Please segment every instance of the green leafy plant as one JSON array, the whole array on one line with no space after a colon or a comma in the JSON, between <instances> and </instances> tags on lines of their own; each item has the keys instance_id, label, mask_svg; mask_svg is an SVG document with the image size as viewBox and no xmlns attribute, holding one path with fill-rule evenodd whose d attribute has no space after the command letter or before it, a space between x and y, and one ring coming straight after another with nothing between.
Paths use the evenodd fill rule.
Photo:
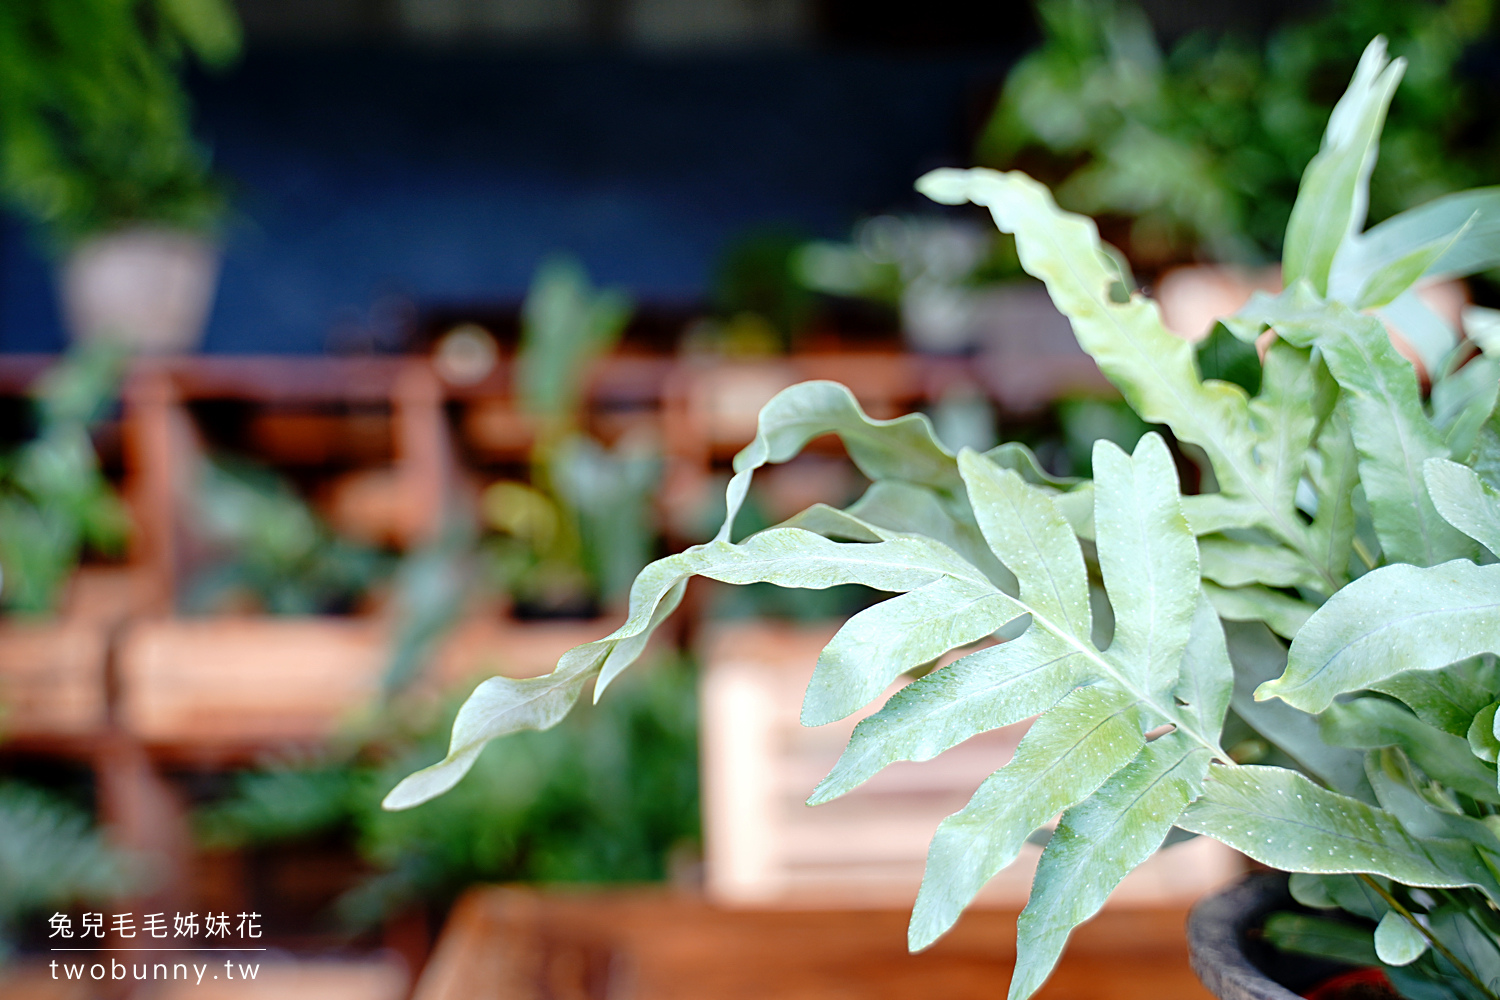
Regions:
<instances>
[{"instance_id":1,"label":"green leafy plant","mask_svg":"<svg viewBox=\"0 0 1500 1000\"><path fill-rule=\"evenodd\" d=\"M200 462L193 511L203 543L217 556L188 582L181 599L186 611L197 614L247 600L271 614L310 614L346 611L389 569L388 561L378 549L339 537L289 484L270 470L243 459L221 457Z\"/></svg>"},{"instance_id":2,"label":"green leafy plant","mask_svg":"<svg viewBox=\"0 0 1500 1000\"><path fill-rule=\"evenodd\" d=\"M1044 0L1037 6L1045 41L1014 68L977 147L980 162L997 166L1023 165L1055 184L1059 202L1071 210L1128 220L1133 262L1147 268L1197 255L1247 263L1276 259L1302 166L1316 150L1318 132L1336 95L1328 83L1346 78L1354 51L1377 32L1390 36L1394 50L1412 60L1407 85L1383 142L1384 170L1371 191L1372 213L1380 219L1439 195L1487 180L1495 155L1492 100L1480 84L1457 72L1467 49L1484 38L1493 14L1489 0L1406 3L1395 0L1337 0L1318 15L1288 22L1262 42L1234 36L1190 35L1164 54L1143 12L1127 0Z\"/></svg>"},{"instance_id":3,"label":"green leafy plant","mask_svg":"<svg viewBox=\"0 0 1500 1000\"><path fill-rule=\"evenodd\" d=\"M1496 577L1481 542L1499 544L1497 368L1411 301L1414 282L1500 263L1500 188L1446 196L1364 231L1368 186L1384 116L1404 68L1377 38L1366 50L1302 182L1285 237L1286 293L1256 298L1200 349L1170 334L1085 218L1058 210L1046 188L1019 172L936 170L917 187L941 203L977 202L1016 240L1022 267L1043 282L1082 344L1144 422L1167 427L1184 460L1197 461L1201 492L1184 497L1167 437L1148 432L1130 454L1107 440L1094 444L1092 481L1052 479L1018 444L950 453L921 416L870 420L842 385L814 381L785 390L762 410L756 439L736 457L724 525L715 539L649 565L635 581L628 620L611 635L566 653L550 676L482 682L458 714L446 759L407 777L384 800L399 810L451 789L494 737L558 723L592 680L595 699L640 655L652 631L678 604L688 577L817 589L854 582L896 595L854 615L821 653L803 702L802 722L814 726L850 716L904 674L916 677L856 728L845 752L808 801L832 800L897 760L926 760L979 732L1037 716L1017 750L935 834L908 935L914 949L931 944L1035 831L1058 817L1020 919L1011 1000L1028 998L1049 975L1073 926L1095 913L1118 882L1177 829L1212 836L1263 863L1294 873L1305 902L1346 909L1339 934L1364 941L1413 998L1493 996L1500 841L1496 839ZM871 486L844 510L817 504L782 524L732 543L734 519L757 468L788 459L821 434L836 434ZM1398 311L1433 380L1430 401L1381 320ZM1004 640L932 671L936 658L991 636Z\"/></svg>"},{"instance_id":4,"label":"green leafy plant","mask_svg":"<svg viewBox=\"0 0 1500 1000\"><path fill-rule=\"evenodd\" d=\"M117 397L123 359L118 351L100 345L76 349L42 376L34 393L36 435L0 461L0 606L12 611L37 614L53 611L71 574L87 550L117 556L126 541L130 522L124 507L102 472L90 430L107 415Z\"/></svg>"},{"instance_id":5,"label":"green leafy plant","mask_svg":"<svg viewBox=\"0 0 1500 1000\"><path fill-rule=\"evenodd\" d=\"M340 922L349 929L363 929L417 902L446 907L465 887L479 881L590 882L650 881L665 878L674 850L694 844L698 837L697 738L694 669L684 660L654 662L606 704L553 730L493 745L476 764L474 778L458 793L409 813L393 814L379 809L380 794L400 775L441 748L451 710L439 725L411 725L409 706L393 705L378 725L355 746L312 761L296 761L239 775L229 798L200 810L196 818L201 841L213 848L261 848L330 836L350 845L371 871L335 904Z\"/></svg>"},{"instance_id":6,"label":"green leafy plant","mask_svg":"<svg viewBox=\"0 0 1500 1000\"><path fill-rule=\"evenodd\" d=\"M598 601L622 600L635 574L649 560L654 543L650 498L660 467L653 443L623 439L610 449L587 434L583 396L589 365L616 345L631 315L631 302L618 290L594 288L578 262L561 257L546 261L537 271L522 312L522 339L516 366L515 391L522 408L534 421L535 436L530 455L530 483L503 481L491 485L483 499L481 514L494 532L486 546L497 581L532 610L541 613L582 610Z\"/></svg>"},{"instance_id":7,"label":"green leafy plant","mask_svg":"<svg viewBox=\"0 0 1500 1000\"><path fill-rule=\"evenodd\" d=\"M224 66L238 55L241 31L232 7L224 0L36 0L0 8L0 196L47 228L54 242L65 247L83 237L132 223L147 222L194 229L213 228L224 212L223 188L211 173L208 156L191 135L187 99L176 74L186 54L211 67Z\"/></svg>"},{"instance_id":8,"label":"green leafy plant","mask_svg":"<svg viewBox=\"0 0 1500 1000\"><path fill-rule=\"evenodd\" d=\"M37 789L14 783L0 784L0 965L4 962L22 928L22 920L46 917L45 910L81 901L96 901L118 898L138 885L127 856L109 846L91 825L87 816L75 807Z\"/></svg>"}]
</instances>

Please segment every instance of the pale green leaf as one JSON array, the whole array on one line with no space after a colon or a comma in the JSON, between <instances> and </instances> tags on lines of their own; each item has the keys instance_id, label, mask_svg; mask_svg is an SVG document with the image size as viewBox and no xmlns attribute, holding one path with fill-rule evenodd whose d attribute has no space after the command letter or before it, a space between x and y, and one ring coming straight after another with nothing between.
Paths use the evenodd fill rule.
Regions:
<instances>
[{"instance_id":1,"label":"pale green leaf","mask_svg":"<svg viewBox=\"0 0 1500 1000\"><path fill-rule=\"evenodd\" d=\"M1267 916L1263 929L1264 937L1279 950L1309 955L1357 966L1369 966L1377 964L1378 958L1374 950L1371 932L1366 928L1322 917L1280 911Z\"/></svg>"},{"instance_id":2,"label":"pale green leaf","mask_svg":"<svg viewBox=\"0 0 1500 1000\"><path fill-rule=\"evenodd\" d=\"M1311 617L1293 641L1286 673L1256 690L1256 699L1277 697L1304 711L1321 712L1336 695L1370 686L1405 670L1432 670L1486 652L1500 652L1500 564L1478 566L1466 560L1454 560L1432 568L1400 564L1383 567L1356 580L1336 594Z\"/></svg>"},{"instance_id":3,"label":"pale green leaf","mask_svg":"<svg viewBox=\"0 0 1500 1000\"><path fill-rule=\"evenodd\" d=\"M800 711L803 726L821 726L848 716L880 694L896 677L953 649L984 638L1004 624L1025 613L1024 608L988 583L945 576L910 592L867 608L849 619L820 654Z\"/></svg>"},{"instance_id":4,"label":"pale green leaf","mask_svg":"<svg viewBox=\"0 0 1500 1000\"><path fill-rule=\"evenodd\" d=\"M1262 519L1260 506L1244 498L1233 498L1220 493L1207 493L1181 497L1183 511L1194 534L1199 536L1237 529L1247 529L1256 527Z\"/></svg>"},{"instance_id":5,"label":"pale green leaf","mask_svg":"<svg viewBox=\"0 0 1500 1000\"><path fill-rule=\"evenodd\" d=\"M1500 354L1500 310L1470 305L1463 308L1461 315L1461 322L1469 339L1478 346L1485 356L1493 358Z\"/></svg>"},{"instance_id":6,"label":"pale green leaf","mask_svg":"<svg viewBox=\"0 0 1500 1000\"><path fill-rule=\"evenodd\" d=\"M1223 755L1217 744L1231 685L1231 670L1221 628L1197 581L1194 540L1177 497L1175 466L1158 436L1146 435L1130 457L1109 443L1096 448L1095 522L1100 562L1116 620L1113 642L1102 658L1079 631L1088 621L1067 609L1079 603L1082 575L1055 507L1012 474L995 475L961 457L980 522L997 553L1016 573L1023 597L1037 592L1054 612L1050 617L1034 612L1032 629L1052 630L1085 650L1083 669L1097 668L1103 679L1066 697L1032 727L1012 763L988 779L967 807L945 821L935 836L909 936L912 947L923 947L948 928L984 883L1013 858L1028 833L1058 811L1077 805L1075 831L1094 825L1113 825L1102 851L1081 838L1054 837L1047 851L1056 853L1042 901L1034 901L1012 990L1026 996L1046 975L1072 926L1094 911L1114 884L1160 844L1182 807L1196 792L1209 758ZM1166 720L1177 728L1150 745L1136 770L1129 769L1099 797L1088 796L1141 747L1141 726ZM1126 729L1084 699L1110 698L1137 723ZM1107 723L1114 729L1103 743L1078 749ZM1068 776L1053 772L1053 763L1066 755ZM1070 636L1058 621L1065 618L1073 625ZM1055 906L1054 895L1072 900Z\"/></svg>"},{"instance_id":7,"label":"pale green leaf","mask_svg":"<svg viewBox=\"0 0 1500 1000\"><path fill-rule=\"evenodd\" d=\"M1313 358L1310 349L1296 347L1277 337L1266 349L1261 393L1250 402L1251 417L1265 432L1256 454L1270 479L1273 503L1282 510L1294 507L1297 484L1302 479L1314 435L1318 428L1320 415L1312 404L1316 400L1333 397L1332 379L1325 365Z\"/></svg>"},{"instance_id":8,"label":"pale green leaf","mask_svg":"<svg viewBox=\"0 0 1500 1000\"><path fill-rule=\"evenodd\" d=\"M1212 755L1175 731L1148 744L1135 759L1111 777L1093 797L1065 812L1039 863L1030 898L1018 921L1018 952L1009 992L1010 1000L1023 1000L1039 988L1054 967L1072 928L1095 914L1124 876L1155 852L1187 804L1198 794Z\"/></svg>"},{"instance_id":9,"label":"pale green leaf","mask_svg":"<svg viewBox=\"0 0 1500 1000\"><path fill-rule=\"evenodd\" d=\"M1163 690L1175 683L1199 599L1198 548L1180 507L1174 462L1159 434L1147 433L1130 457L1106 439L1094 443L1093 466L1097 477L1095 522L1099 563L1117 622L1107 656L1147 691Z\"/></svg>"},{"instance_id":10,"label":"pale green leaf","mask_svg":"<svg viewBox=\"0 0 1500 1000\"><path fill-rule=\"evenodd\" d=\"M1049 486L1060 491L1066 491L1086 485L1087 481L1076 477L1063 477L1055 476L1046 471L1030 448L1018 442L1005 442L983 453L984 457L1000 468L1015 471L1029 484Z\"/></svg>"},{"instance_id":11,"label":"pale green leaf","mask_svg":"<svg viewBox=\"0 0 1500 1000\"><path fill-rule=\"evenodd\" d=\"M839 509L817 502L777 525L778 528L795 528L813 532L830 539L872 543L886 540L902 532L880 526L851 513L851 509Z\"/></svg>"},{"instance_id":12,"label":"pale green leaf","mask_svg":"<svg viewBox=\"0 0 1500 1000\"><path fill-rule=\"evenodd\" d=\"M1285 670L1287 649L1266 626L1260 623L1230 622L1225 624L1226 637L1235 669L1232 706L1236 714L1268 741L1288 755L1305 771L1329 786L1350 795L1369 797L1363 753L1329 745L1320 737L1317 718L1278 700L1258 701L1252 695L1258 685L1282 674Z\"/></svg>"},{"instance_id":13,"label":"pale green leaf","mask_svg":"<svg viewBox=\"0 0 1500 1000\"><path fill-rule=\"evenodd\" d=\"M1291 639L1316 609L1314 605L1268 588L1256 586L1227 589L1205 581L1204 591L1219 616L1227 620L1241 622L1262 621L1278 634Z\"/></svg>"},{"instance_id":14,"label":"pale green leaf","mask_svg":"<svg viewBox=\"0 0 1500 1000\"><path fill-rule=\"evenodd\" d=\"M1247 509L1256 512L1253 521L1301 554L1308 551L1307 529L1294 508L1277 502L1279 471L1256 458L1264 443L1251 420L1249 400L1241 387L1216 380L1199 380L1192 346L1165 329L1155 303L1136 295L1123 302L1112 300L1109 289L1119 283L1119 273L1103 255L1093 221L1058 210L1045 188L1023 174L977 169L932 171L918 182L919 191L946 204L969 201L989 207L1000 230L1015 234L1023 268L1045 282L1057 308L1070 319L1079 342L1145 421L1168 424L1178 439L1201 447L1209 458L1222 495L1221 508L1234 510L1236 526L1245 526ZM1314 569L1325 591L1336 588L1339 575L1323 566ZM1226 507L1239 500L1250 507Z\"/></svg>"},{"instance_id":15,"label":"pale green leaf","mask_svg":"<svg viewBox=\"0 0 1500 1000\"><path fill-rule=\"evenodd\" d=\"M1392 265L1413 248L1440 242L1449 234L1463 231L1419 277L1465 276L1500 265L1500 187L1474 189L1438 198L1401 213L1372 227L1355 240L1338 262L1339 286L1345 289L1359 288L1373 274Z\"/></svg>"},{"instance_id":16,"label":"pale green leaf","mask_svg":"<svg viewBox=\"0 0 1500 1000\"><path fill-rule=\"evenodd\" d=\"M1448 790L1435 787L1428 776L1416 770L1403 750L1391 747L1366 755L1367 773L1379 806L1394 816L1411 835L1423 838L1439 838L1471 842L1491 862L1500 857L1500 842L1486 823L1463 814L1460 806ZM1493 892L1498 887L1492 886L1485 891Z\"/></svg>"},{"instance_id":17,"label":"pale green leaf","mask_svg":"<svg viewBox=\"0 0 1500 1000\"><path fill-rule=\"evenodd\" d=\"M1439 261L1460 243L1477 218L1475 213L1453 230L1429 241L1417 245L1374 269L1355 298L1354 307L1361 310L1380 307L1390 303L1432 270Z\"/></svg>"},{"instance_id":18,"label":"pale green leaf","mask_svg":"<svg viewBox=\"0 0 1500 1000\"><path fill-rule=\"evenodd\" d=\"M1472 546L1438 515L1423 485L1422 464L1429 458L1447 456L1447 446L1424 413L1414 370L1393 348L1381 322L1330 305L1327 322L1319 324L1317 342L1332 373L1347 394L1352 433L1360 458L1360 476L1383 552L1392 560L1428 565L1471 554Z\"/></svg>"},{"instance_id":19,"label":"pale green leaf","mask_svg":"<svg viewBox=\"0 0 1500 1000\"><path fill-rule=\"evenodd\" d=\"M858 723L842 756L807 801L815 806L844 794L896 760L928 760L976 734L1015 723L1052 708L1067 692L1093 678L1087 671L1088 662L1079 648L1042 629L1031 628L1015 640L974 652L900 689L879 712Z\"/></svg>"},{"instance_id":20,"label":"pale green leaf","mask_svg":"<svg viewBox=\"0 0 1500 1000\"><path fill-rule=\"evenodd\" d=\"M1479 428L1473 450L1468 458L1468 462L1482 481L1493 489L1500 489L1500 406Z\"/></svg>"},{"instance_id":21,"label":"pale green leaf","mask_svg":"<svg viewBox=\"0 0 1500 1000\"><path fill-rule=\"evenodd\" d=\"M926 415L912 414L889 420L878 420L867 417L852 394L844 385L829 381L809 381L787 388L771 399L760 412L756 438L734 458L734 474L727 491L727 514L717 540L728 541L737 512L744 501L753 472L767 463L783 462L796 455L811 439L830 433L839 435L853 463L871 480L896 479L955 494L961 489L954 457L938 440Z\"/></svg>"},{"instance_id":22,"label":"pale green leaf","mask_svg":"<svg viewBox=\"0 0 1500 1000\"><path fill-rule=\"evenodd\" d=\"M1297 872L1289 875L1288 888L1294 899L1308 907L1322 909L1338 908L1370 921L1378 921L1390 908L1373 888L1357 875ZM1377 879L1383 888L1389 889L1389 879Z\"/></svg>"},{"instance_id":23,"label":"pale green leaf","mask_svg":"<svg viewBox=\"0 0 1500 1000\"><path fill-rule=\"evenodd\" d=\"M1485 983L1493 987L1500 982L1500 946L1489 929L1476 924L1472 915L1463 908L1455 906L1442 906L1432 912L1429 918L1431 928L1435 936ZM1441 965L1451 968L1444 960Z\"/></svg>"},{"instance_id":24,"label":"pale green leaf","mask_svg":"<svg viewBox=\"0 0 1500 1000\"><path fill-rule=\"evenodd\" d=\"M848 515L888 531L924 535L946 545L982 571L1003 591L1014 594L1016 590L1015 578L995 557L980 532L966 494L962 489L956 492L898 479L882 479L872 483L862 496L845 510Z\"/></svg>"},{"instance_id":25,"label":"pale green leaf","mask_svg":"<svg viewBox=\"0 0 1500 1000\"><path fill-rule=\"evenodd\" d=\"M1386 327L1395 330L1415 352L1424 370L1430 374L1440 373L1458 342L1458 332L1451 323L1434 311L1416 291L1408 289L1375 313Z\"/></svg>"},{"instance_id":26,"label":"pale green leaf","mask_svg":"<svg viewBox=\"0 0 1500 1000\"><path fill-rule=\"evenodd\" d=\"M1377 38L1367 46L1349 86L1333 110L1319 151L1304 172L1284 238L1283 277L1287 285L1306 279L1321 296L1327 293L1329 276L1340 247L1362 228L1367 205L1369 177L1375 163L1377 144L1389 103L1404 70L1404 60L1387 61L1384 38Z\"/></svg>"},{"instance_id":27,"label":"pale green leaf","mask_svg":"<svg viewBox=\"0 0 1500 1000\"><path fill-rule=\"evenodd\" d=\"M1470 410L1479 411L1477 422L1481 423L1493 413L1497 382L1500 377L1500 365L1494 357L1481 354L1469 359L1465 364L1453 371L1445 373L1435 373L1430 400L1433 422L1442 431L1451 433L1452 426Z\"/></svg>"},{"instance_id":28,"label":"pale green leaf","mask_svg":"<svg viewBox=\"0 0 1500 1000\"><path fill-rule=\"evenodd\" d=\"M1317 506L1310 529L1312 547L1317 564L1329 567L1340 577L1346 577L1358 520L1354 503L1354 494L1359 482L1358 455L1344 410L1341 406L1331 417L1320 434L1317 444L1318 465L1311 478L1316 488ZM1280 632L1290 639L1300 625L1299 621L1292 632Z\"/></svg>"},{"instance_id":29,"label":"pale green leaf","mask_svg":"<svg viewBox=\"0 0 1500 1000\"><path fill-rule=\"evenodd\" d=\"M943 821L933 839L909 931L909 946L915 951L926 947L948 930L978 891L1003 868L1014 861L1029 834L1061 812L1086 798L1138 753L1143 744L1137 698L1107 683L1079 688L1035 722L1018 747L1012 761L985 780L964 808Z\"/></svg>"},{"instance_id":30,"label":"pale green leaf","mask_svg":"<svg viewBox=\"0 0 1500 1000\"><path fill-rule=\"evenodd\" d=\"M1366 494L1382 549L1390 559L1426 565L1472 553L1472 545L1438 516L1422 483L1421 465L1427 458L1448 456L1448 447L1423 410L1414 368L1394 348L1381 321L1334 302L1320 301L1301 284L1272 299L1256 299L1244 311L1257 321L1271 324L1280 336L1299 346L1317 346L1344 393L1352 434L1359 456L1360 481Z\"/></svg>"},{"instance_id":31,"label":"pale green leaf","mask_svg":"<svg viewBox=\"0 0 1500 1000\"><path fill-rule=\"evenodd\" d=\"M1471 468L1445 459L1433 458L1424 463L1425 480L1433 502L1439 513L1452 525L1500 556L1500 493L1483 482Z\"/></svg>"},{"instance_id":32,"label":"pale green leaf","mask_svg":"<svg viewBox=\"0 0 1500 1000\"><path fill-rule=\"evenodd\" d=\"M1496 711L1500 706L1500 701L1487 706L1475 715L1468 730L1466 737L1475 756L1482 760L1495 763L1500 755L1500 735L1496 731Z\"/></svg>"},{"instance_id":33,"label":"pale green leaf","mask_svg":"<svg viewBox=\"0 0 1500 1000\"><path fill-rule=\"evenodd\" d=\"M527 679L493 678L480 684L458 713L446 759L405 778L386 798L387 808L408 808L444 792L466 773L487 741L524 729L545 729L561 721L589 678L606 669L602 683L617 675L639 656L651 634L680 599L683 581L696 574L731 583L770 582L783 586L820 589L854 582L892 592L912 591L948 575L978 587L992 587L982 574L940 543L903 535L876 543L839 543L802 529L778 528L759 533L738 546L718 540L657 561L642 571L632 588L629 617L612 635L566 652L551 675Z\"/></svg>"},{"instance_id":34,"label":"pale green leaf","mask_svg":"<svg viewBox=\"0 0 1500 1000\"><path fill-rule=\"evenodd\" d=\"M1320 716L1320 731L1330 744L1365 750L1398 745L1428 776L1478 801L1500 803L1495 767L1474 757L1465 738L1453 735L1426 724L1404 708L1383 699L1367 697L1330 705Z\"/></svg>"},{"instance_id":35,"label":"pale green leaf","mask_svg":"<svg viewBox=\"0 0 1500 1000\"><path fill-rule=\"evenodd\" d=\"M966 451L959 457L960 466L979 526L995 554L1018 580L1020 601L1046 621L1074 636L1087 637L1091 629L1087 584L1082 555L1071 528L1052 499L1038 489L1025 483L1015 472L1000 469L977 453Z\"/></svg>"},{"instance_id":36,"label":"pale green leaf","mask_svg":"<svg viewBox=\"0 0 1500 1000\"><path fill-rule=\"evenodd\" d=\"M1190 621L1196 639L1187 659L1182 656L1187 633L1170 642L1142 641L1128 658L1102 654L1092 643L1087 574L1078 545L1049 492L971 451L960 455L960 465L983 533L1018 579L1020 597L1014 606L1031 614L1033 624L1019 639L973 654L916 682L894 696L885 708L858 726L843 757L811 798L816 803L840 795L896 759L925 759L980 731L1019 720L1049 707L1076 685L1109 677L1146 699L1154 677L1175 684L1194 715L1186 716L1164 691L1150 701L1161 721L1188 721L1200 745L1217 748L1212 738L1221 726L1228 685L1228 667L1216 618L1199 600L1193 568L1193 541L1177 504L1174 466L1159 439L1153 436L1138 447L1138 461L1117 452L1103 462L1096 500L1116 529L1136 539L1131 554L1105 549L1107 573L1135 587L1138 575L1128 572L1135 560L1155 561L1161 570L1160 600L1120 600L1120 613L1145 621L1165 619L1174 588L1189 589L1199 620ZM921 599L923 590L865 611L872 623L855 620L845 630L864 637L873 651L846 658L866 670L869 662L901 647L910 625L901 622L880 632L879 617L904 600ZM848 515L825 511L817 516L833 527ZM1152 554L1166 546L1167 560Z\"/></svg>"},{"instance_id":37,"label":"pale green leaf","mask_svg":"<svg viewBox=\"0 0 1500 1000\"><path fill-rule=\"evenodd\" d=\"M449 751L442 761L407 776L385 796L382 806L394 810L414 807L449 790L467 773L487 743L494 738L527 729L546 729L556 724L572 709L588 679L595 675L604 653L567 660L548 675L518 680L498 676L482 682L463 704L455 721Z\"/></svg>"},{"instance_id":38,"label":"pale green leaf","mask_svg":"<svg viewBox=\"0 0 1500 1000\"><path fill-rule=\"evenodd\" d=\"M1187 808L1177 825L1215 838L1262 863L1287 871L1331 873L1367 873L1383 875L1410 886L1429 887L1483 886L1492 882L1470 843L1412 836L1388 812L1323 788L1297 772L1280 768L1248 765L1238 767L1212 766L1201 796Z\"/></svg>"},{"instance_id":39,"label":"pale green leaf","mask_svg":"<svg viewBox=\"0 0 1500 1000\"><path fill-rule=\"evenodd\" d=\"M1370 685L1371 689L1398 699L1409 707L1423 721L1455 736L1465 736L1474 715L1492 699L1496 684L1495 668L1489 658L1482 657L1464 661L1436 670L1410 670Z\"/></svg>"},{"instance_id":40,"label":"pale green leaf","mask_svg":"<svg viewBox=\"0 0 1500 1000\"><path fill-rule=\"evenodd\" d=\"M1206 594L1200 594L1186 647L1181 660L1180 678L1172 695L1197 722L1202 732L1220 733L1232 695L1234 672L1223 628Z\"/></svg>"},{"instance_id":41,"label":"pale green leaf","mask_svg":"<svg viewBox=\"0 0 1500 1000\"><path fill-rule=\"evenodd\" d=\"M1307 562L1296 553L1282 546L1210 537L1199 541L1199 551L1203 576L1223 587L1232 588L1262 584L1274 587L1316 586L1320 581Z\"/></svg>"},{"instance_id":42,"label":"pale green leaf","mask_svg":"<svg viewBox=\"0 0 1500 1000\"><path fill-rule=\"evenodd\" d=\"M645 625L637 630L625 629L610 646L599 667L599 678L595 687L595 701L614 678L638 660L654 635L655 629L680 606L687 584L687 578L681 578L671 585L655 604Z\"/></svg>"}]
</instances>

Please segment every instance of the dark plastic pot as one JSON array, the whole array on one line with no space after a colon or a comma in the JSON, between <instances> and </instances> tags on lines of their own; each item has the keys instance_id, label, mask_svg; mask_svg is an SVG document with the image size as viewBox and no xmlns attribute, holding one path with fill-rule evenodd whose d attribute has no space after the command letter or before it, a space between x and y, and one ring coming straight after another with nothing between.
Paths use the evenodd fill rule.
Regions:
<instances>
[{"instance_id":1,"label":"dark plastic pot","mask_svg":"<svg viewBox=\"0 0 1500 1000\"><path fill-rule=\"evenodd\" d=\"M1239 883L1198 903L1190 913L1187 929L1191 965L1202 982L1220 1000L1302 1000L1302 996L1333 977L1349 971L1348 965L1281 953L1260 939L1258 933L1267 916L1275 911L1300 909L1287 890L1287 875L1280 873L1253 874Z\"/></svg>"}]
</instances>

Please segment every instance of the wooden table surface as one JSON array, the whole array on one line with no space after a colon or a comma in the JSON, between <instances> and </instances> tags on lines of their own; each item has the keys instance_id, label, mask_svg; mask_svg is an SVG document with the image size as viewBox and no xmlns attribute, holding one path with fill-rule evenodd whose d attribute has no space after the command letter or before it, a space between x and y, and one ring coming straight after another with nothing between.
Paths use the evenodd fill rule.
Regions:
<instances>
[{"instance_id":1,"label":"wooden table surface","mask_svg":"<svg viewBox=\"0 0 1500 1000\"><path fill-rule=\"evenodd\" d=\"M1015 911L979 910L968 913L949 935L923 954L911 955L905 950L906 911L768 911L717 909L693 895L661 891L580 892L487 888L474 890L458 904L412 1000L730 1000L774 997L780 1000L958 1000L1003 998L1014 956ZM1183 933L1186 911L1110 909L1076 932L1057 970L1037 1000L1210 1000L1189 967Z\"/></svg>"}]
</instances>

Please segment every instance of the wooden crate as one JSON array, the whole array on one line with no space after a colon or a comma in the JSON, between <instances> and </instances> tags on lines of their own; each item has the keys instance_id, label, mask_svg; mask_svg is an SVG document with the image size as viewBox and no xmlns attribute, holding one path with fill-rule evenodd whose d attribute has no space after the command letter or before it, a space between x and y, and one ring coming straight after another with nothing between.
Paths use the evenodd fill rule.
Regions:
<instances>
[{"instance_id":1,"label":"wooden crate","mask_svg":"<svg viewBox=\"0 0 1500 1000\"><path fill-rule=\"evenodd\" d=\"M702 769L708 892L724 905L909 907L920 885L929 841L940 820L963 806L983 779L1009 760L1028 722L981 734L927 762L898 762L842 798L813 808L805 805L807 795L836 762L858 720L878 709L884 698L843 722L811 729L798 724L801 699L819 652L835 632L835 626L813 627L753 623L721 626L709 633L703 648L704 673L701 684ZM1111 905L1144 906L1182 905L1240 875L1242 857L1210 838L1197 838L1156 855L1127 877L1111 898ZM1030 846L979 895L980 904L1017 907L1025 901L1040 848Z\"/></svg>"},{"instance_id":2,"label":"wooden crate","mask_svg":"<svg viewBox=\"0 0 1500 1000\"><path fill-rule=\"evenodd\" d=\"M390 631L385 624L374 619L219 617L199 619L162 619L137 621L122 635L119 648L119 719L128 731L147 742L231 745L314 741L327 738L375 702L390 653ZM436 654L430 675L422 682L431 693L444 693L486 675L532 676L550 671L560 655L572 646L604 636L614 623L578 622L523 624L478 616L459 625Z\"/></svg>"},{"instance_id":3,"label":"wooden crate","mask_svg":"<svg viewBox=\"0 0 1500 1000\"><path fill-rule=\"evenodd\" d=\"M9 620L0 626L0 735L9 738L83 736L99 730L106 721L106 669L107 635L105 627L96 621L65 619L50 621Z\"/></svg>"},{"instance_id":4,"label":"wooden crate","mask_svg":"<svg viewBox=\"0 0 1500 1000\"><path fill-rule=\"evenodd\" d=\"M951 1000L986 1000L1003 995L1014 960L1016 911L971 911L942 939L920 955L906 952L906 911L805 911L723 910L692 894L662 890L540 892L501 888L474 889L460 901L413 995L413 1000L542 1000L548 998L659 1000L828 1000L905 1000L929 997ZM1038 994L1038 1000L1210 1000L1189 967L1184 935L1185 909L1106 912L1076 931L1053 977Z\"/></svg>"},{"instance_id":5,"label":"wooden crate","mask_svg":"<svg viewBox=\"0 0 1500 1000\"><path fill-rule=\"evenodd\" d=\"M206 743L295 740L330 736L342 718L369 702L377 690L384 634L373 621L308 618L248 618L162 619L135 623L121 640L119 653L120 721L127 730L146 741L200 741Z\"/></svg>"}]
</instances>

